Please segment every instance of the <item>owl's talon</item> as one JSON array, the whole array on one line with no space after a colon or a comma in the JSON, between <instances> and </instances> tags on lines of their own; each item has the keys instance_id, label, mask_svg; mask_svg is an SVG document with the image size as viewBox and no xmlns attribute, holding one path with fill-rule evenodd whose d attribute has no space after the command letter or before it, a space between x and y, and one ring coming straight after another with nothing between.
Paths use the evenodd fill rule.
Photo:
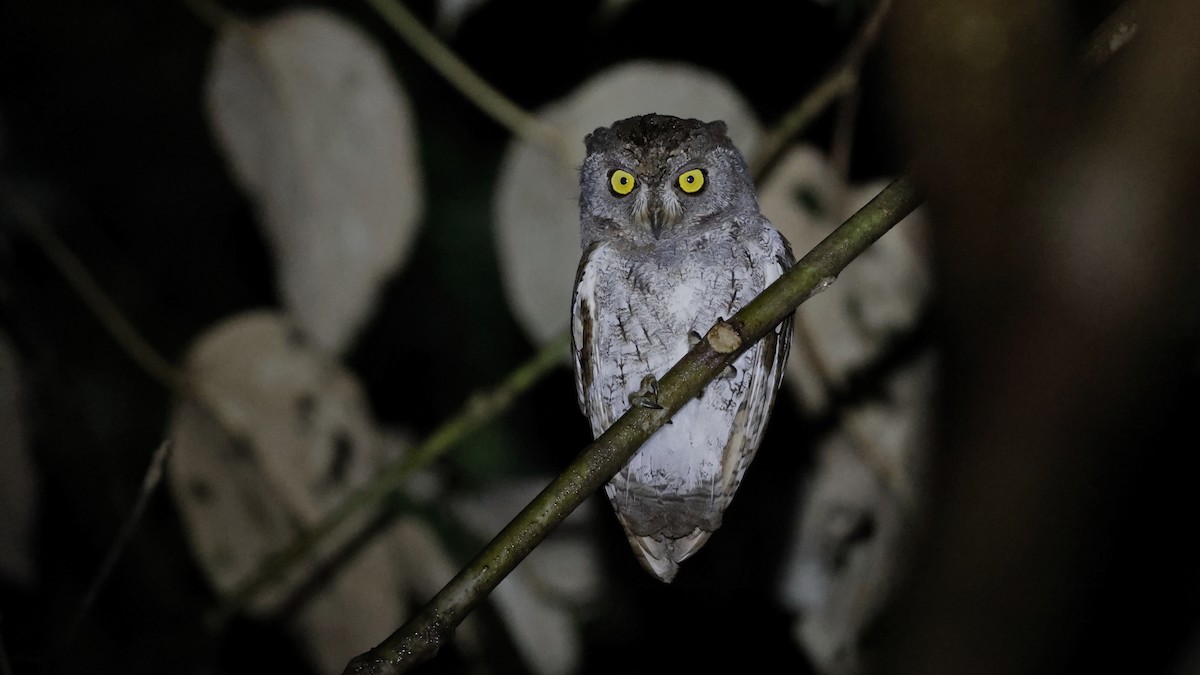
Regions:
<instances>
[{"instance_id":1,"label":"owl's talon","mask_svg":"<svg viewBox=\"0 0 1200 675\"><path fill-rule=\"evenodd\" d=\"M662 406L658 404L658 396L659 386L658 381L652 374L648 374L642 379L640 388L629 396L629 401L631 405L651 409L662 409Z\"/></svg>"},{"instance_id":2,"label":"owl's talon","mask_svg":"<svg viewBox=\"0 0 1200 675\"><path fill-rule=\"evenodd\" d=\"M738 372L736 368L731 364L726 366L726 367L718 377L726 379L731 379L736 377Z\"/></svg>"},{"instance_id":3,"label":"owl's talon","mask_svg":"<svg viewBox=\"0 0 1200 675\"><path fill-rule=\"evenodd\" d=\"M693 348L703 340L702 336L701 336L696 330L689 331L688 336L689 348Z\"/></svg>"}]
</instances>

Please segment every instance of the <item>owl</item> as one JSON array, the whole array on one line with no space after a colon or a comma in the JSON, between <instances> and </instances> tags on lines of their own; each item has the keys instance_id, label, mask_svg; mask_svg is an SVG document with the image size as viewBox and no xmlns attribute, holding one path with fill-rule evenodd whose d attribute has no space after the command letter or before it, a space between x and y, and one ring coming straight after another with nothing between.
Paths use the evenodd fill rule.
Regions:
<instances>
[{"instance_id":1,"label":"owl","mask_svg":"<svg viewBox=\"0 0 1200 675\"><path fill-rule=\"evenodd\" d=\"M794 264L789 244L759 211L755 189L746 162L727 136L725 124L651 114L621 120L586 136L586 157L581 167L580 225L583 253L575 281L572 304L572 354L578 400L596 438L632 406L657 407L657 382L717 321L733 315ZM647 441L605 489L639 561L655 577L669 583L677 573L679 563L695 553L721 524L723 515L758 448L784 372L792 331L790 318L747 351Z\"/></svg>"}]
</instances>

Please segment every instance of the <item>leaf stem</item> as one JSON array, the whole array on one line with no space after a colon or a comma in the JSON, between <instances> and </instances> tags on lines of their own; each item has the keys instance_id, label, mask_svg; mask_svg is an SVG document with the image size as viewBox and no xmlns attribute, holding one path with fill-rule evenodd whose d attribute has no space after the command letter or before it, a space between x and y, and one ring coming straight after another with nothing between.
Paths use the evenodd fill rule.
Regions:
<instances>
[{"instance_id":1,"label":"leaf stem","mask_svg":"<svg viewBox=\"0 0 1200 675\"><path fill-rule=\"evenodd\" d=\"M542 121L519 106L482 78L430 31L399 0L366 0L407 43L410 47L464 96L500 125L506 128L514 135L526 141L546 148L569 165L574 163L567 149L568 142L562 131Z\"/></svg>"},{"instance_id":2,"label":"leaf stem","mask_svg":"<svg viewBox=\"0 0 1200 675\"><path fill-rule=\"evenodd\" d=\"M855 90L859 82L859 70L866 55L877 40L880 34L893 0L879 0L857 34L833 68L789 110L774 128L765 135L756 156L751 160L751 168L756 180L761 180L779 158L790 141L817 118L829 105L843 96Z\"/></svg>"},{"instance_id":3,"label":"leaf stem","mask_svg":"<svg viewBox=\"0 0 1200 675\"><path fill-rule=\"evenodd\" d=\"M11 204L18 222L31 236L54 266L114 340L141 369L165 387L181 397L190 397L183 375L172 363L149 344L111 298L105 293L81 261L58 236L33 204L13 190L6 189L2 194L5 200Z\"/></svg>"},{"instance_id":4,"label":"leaf stem","mask_svg":"<svg viewBox=\"0 0 1200 675\"><path fill-rule=\"evenodd\" d=\"M142 518L149 500L161 482L172 447L171 441L167 440L161 443L153 454L150 463L144 476L141 488L133 506L121 527L108 552L80 603L71 622L65 631L58 650L51 657L51 661L70 653L70 646L77 631L91 609L102 588L134 533Z\"/></svg>"}]
</instances>

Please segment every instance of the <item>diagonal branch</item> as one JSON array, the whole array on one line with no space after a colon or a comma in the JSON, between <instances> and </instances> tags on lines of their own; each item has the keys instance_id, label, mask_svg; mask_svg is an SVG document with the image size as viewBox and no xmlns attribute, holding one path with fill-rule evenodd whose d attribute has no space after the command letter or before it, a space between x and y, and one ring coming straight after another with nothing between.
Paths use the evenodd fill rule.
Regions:
<instances>
[{"instance_id":1,"label":"diagonal branch","mask_svg":"<svg viewBox=\"0 0 1200 675\"><path fill-rule=\"evenodd\" d=\"M612 477L649 437L743 352L794 312L799 303L831 284L844 267L920 203L914 188L905 177L894 182L805 256L800 262L729 320L717 323L702 340L660 380L659 398L660 410L635 407L620 418L502 530L471 562L413 617L376 648L354 659L345 670L346 675L395 675L433 657L460 623L508 573L587 497Z\"/></svg>"}]
</instances>

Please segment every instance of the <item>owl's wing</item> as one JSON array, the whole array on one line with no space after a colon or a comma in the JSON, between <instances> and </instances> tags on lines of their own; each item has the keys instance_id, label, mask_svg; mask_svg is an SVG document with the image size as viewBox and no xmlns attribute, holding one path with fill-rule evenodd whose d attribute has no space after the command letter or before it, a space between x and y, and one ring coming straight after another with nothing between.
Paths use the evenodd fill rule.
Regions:
<instances>
[{"instance_id":1,"label":"owl's wing","mask_svg":"<svg viewBox=\"0 0 1200 675\"><path fill-rule=\"evenodd\" d=\"M778 279L796 263L789 242L767 221L767 239L772 262L764 270L764 290ZM774 351L770 358L771 368L770 384L772 393L771 400L782 384L793 332L794 313L790 315L775 328L776 344ZM770 413L770 404L766 412Z\"/></svg>"},{"instance_id":2,"label":"owl's wing","mask_svg":"<svg viewBox=\"0 0 1200 675\"><path fill-rule=\"evenodd\" d=\"M732 476L727 473L727 495L731 498L738 487L746 469L753 459L762 440L777 392L782 383L793 330L793 316L789 316L752 349L753 359L749 366L750 377L748 394L738 414L729 440L724 452L726 472L733 470ZM762 259L767 260L763 267L765 288L773 283L794 265L794 258L788 242L763 217L765 251Z\"/></svg>"},{"instance_id":3,"label":"owl's wing","mask_svg":"<svg viewBox=\"0 0 1200 675\"><path fill-rule=\"evenodd\" d=\"M728 438L723 449L720 481L707 491L675 497L670 516L665 516L659 522L672 524L657 532L646 533L644 509L663 509L661 502L651 500L646 504L628 501L611 482L609 493L639 561L652 574L664 582L671 582L678 569L678 565L702 547L719 524L721 515L732 499L761 442L777 391L782 382L792 334L792 317L788 318L749 350L737 366L744 369L746 388L732 419ZM777 280L794 262L788 242L763 218L761 228L747 227L762 231L762 237L750 244L751 259L764 260L762 289ZM631 514L639 514L639 526L632 526ZM690 532L678 533L679 526L693 526ZM730 385L726 392L733 396L735 389Z\"/></svg>"},{"instance_id":4,"label":"owl's wing","mask_svg":"<svg viewBox=\"0 0 1200 675\"><path fill-rule=\"evenodd\" d=\"M597 307L596 292L598 277L604 266L608 247L601 242L595 242L585 249L578 268L573 292L571 336L573 361L578 403L581 410L591 423L594 437L599 437L616 419L610 400L598 391L600 380L597 369L599 362L594 328L597 324Z\"/></svg>"}]
</instances>

